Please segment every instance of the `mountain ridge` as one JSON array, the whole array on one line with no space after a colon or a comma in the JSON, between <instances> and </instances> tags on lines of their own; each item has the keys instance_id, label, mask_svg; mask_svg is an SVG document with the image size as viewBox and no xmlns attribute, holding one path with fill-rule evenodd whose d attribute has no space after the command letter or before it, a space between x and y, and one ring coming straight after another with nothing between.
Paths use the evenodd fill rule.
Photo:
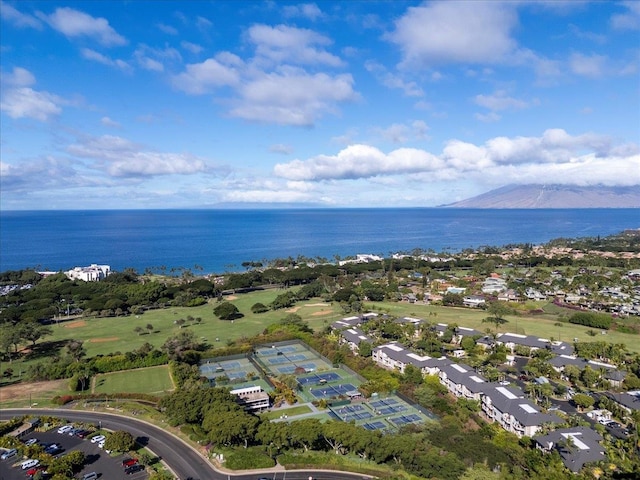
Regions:
<instances>
[{"instance_id":1,"label":"mountain ridge","mask_svg":"<svg viewBox=\"0 0 640 480\"><path fill-rule=\"evenodd\" d=\"M585 187L566 185L539 185L535 184L521 185L512 184L495 189L477 196L441 206L447 208L485 208L498 209L502 208L525 209L568 208L640 208L640 186L618 187L595 186Z\"/></svg>"}]
</instances>

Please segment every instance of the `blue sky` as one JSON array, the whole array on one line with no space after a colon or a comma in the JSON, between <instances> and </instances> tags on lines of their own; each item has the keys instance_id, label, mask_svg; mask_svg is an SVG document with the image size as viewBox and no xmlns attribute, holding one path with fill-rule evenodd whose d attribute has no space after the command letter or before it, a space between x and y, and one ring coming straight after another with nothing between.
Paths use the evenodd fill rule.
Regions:
<instances>
[{"instance_id":1,"label":"blue sky","mask_svg":"<svg viewBox=\"0 0 640 480\"><path fill-rule=\"evenodd\" d=\"M640 185L640 2L524 1L457 1L435 2L395 1L320 1L313 3L262 1L96 1L70 2L1 1L1 209L167 208L274 205L317 205L331 207L433 206L460 200L508 184L548 183L619 186Z\"/></svg>"}]
</instances>

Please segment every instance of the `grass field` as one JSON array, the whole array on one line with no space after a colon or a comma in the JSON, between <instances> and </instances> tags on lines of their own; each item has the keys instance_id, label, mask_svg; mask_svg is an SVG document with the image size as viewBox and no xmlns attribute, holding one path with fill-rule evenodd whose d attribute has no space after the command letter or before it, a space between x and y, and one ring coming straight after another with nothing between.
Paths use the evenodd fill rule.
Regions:
<instances>
[{"instance_id":1,"label":"grass field","mask_svg":"<svg viewBox=\"0 0 640 480\"><path fill-rule=\"evenodd\" d=\"M174 386L170 376L168 366L152 367L97 375L92 386L92 393L145 393L158 395L173 390Z\"/></svg>"},{"instance_id":2,"label":"grass field","mask_svg":"<svg viewBox=\"0 0 640 480\"><path fill-rule=\"evenodd\" d=\"M316 299L299 303L291 309L273 311L257 314L251 313L251 306L258 302L268 305L284 290L274 289L249 293L226 298L237 306L243 317L232 322L220 320L212 314L216 301L199 307L187 308L180 307L149 311L139 316L133 315L124 317L73 319L52 326L53 334L44 340L63 343L72 339L83 341L88 357L103 354L132 351L147 342L158 348L172 335L181 331L175 320L200 317L202 323L187 322L182 328L191 330L213 347L226 345L227 341L259 334L268 326L280 320L290 313L297 313L317 332L345 315L338 303L328 304ZM640 352L639 336L612 331L595 337L588 336L589 328L565 323L558 327L558 308L550 305L552 313L536 315L507 316L508 323L500 327L498 332L511 331L572 342L575 337L581 342L599 340L615 343L624 343L632 352ZM401 316L419 317L433 323L444 323L475 328L483 332L488 328L495 330L493 324L481 323L487 315L483 310L434 306L417 303L411 304L404 302L378 302L364 305L365 309ZM24 370L30 364L40 359L13 362L13 371ZM145 333L141 335L134 332L136 326L143 328ZM147 333L146 324L153 325L153 333ZM62 347L60 352L51 353L65 354Z\"/></svg>"},{"instance_id":3,"label":"grass field","mask_svg":"<svg viewBox=\"0 0 640 480\"><path fill-rule=\"evenodd\" d=\"M286 415L289 417L291 417L308 413L311 413L312 411L310 407L306 405L302 405L298 406L293 407L280 409L264 413L260 415L263 418L270 420L281 418L282 415Z\"/></svg>"}]
</instances>

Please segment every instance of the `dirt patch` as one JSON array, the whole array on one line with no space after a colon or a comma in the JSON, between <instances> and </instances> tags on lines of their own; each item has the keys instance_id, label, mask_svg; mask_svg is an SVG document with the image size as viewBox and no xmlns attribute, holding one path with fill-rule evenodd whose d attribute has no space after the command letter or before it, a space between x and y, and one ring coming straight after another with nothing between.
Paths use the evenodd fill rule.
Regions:
<instances>
[{"instance_id":1,"label":"dirt patch","mask_svg":"<svg viewBox=\"0 0 640 480\"><path fill-rule=\"evenodd\" d=\"M311 307L317 307L330 306L330 304L326 303L315 303L311 304L307 304L304 306Z\"/></svg>"},{"instance_id":2,"label":"dirt patch","mask_svg":"<svg viewBox=\"0 0 640 480\"><path fill-rule=\"evenodd\" d=\"M234 295L229 295L231 296L226 296L225 299L229 301L237 300L238 298L238 297Z\"/></svg>"},{"instance_id":3,"label":"dirt patch","mask_svg":"<svg viewBox=\"0 0 640 480\"><path fill-rule=\"evenodd\" d=\"M87 341L90 343L103 343L115 341L120 340L120 338L118 337L103 337L101 338L94 338Z\"/></svg>"},{"instance_id":4,"label":"dirt patch","mask_svg":"<svg viewBox=\"0 0 640 480\"><path fill-rule=\"evenodd\" d=\"M85 320L76 320L78 321L73 321L64 325L65 328L78 328L85 327L87 324Z\"/></svg>"},{"instance_id":5,"label":"dirt patch","mask_svg":"<svg viewBox=\"0 0 640 480\"><path fill-rule=\"evenodd\" d=\"M298 306L291 308L287 310L286 309L286 313L295 313L301 308Z\"/></svg>"},{"instance_id":6,"label":"dirt patch","mask_svg":"<svg viewBox=\"0 0 640 480\"><path fill-rule=\"evenodd\" d=\"M54 395L53 394L68 387L68 380L61 380L48 381L28 383L22 383L6 386L0 388L0 399L2 402L33 399L45 397L48 394Z\"/></svg>"},{"instance_id":7,"label":"dirt patch","mask_svg":"<svg viewBox=\"0 0 640 480\"><path fill-rule=\"evenodd\" d=\"M315 317L317 316L321 316L332 315L333 313L333 311L329 310L320 310L322 311L315 312L310 315Z\"/></svg>"}]
</instances>

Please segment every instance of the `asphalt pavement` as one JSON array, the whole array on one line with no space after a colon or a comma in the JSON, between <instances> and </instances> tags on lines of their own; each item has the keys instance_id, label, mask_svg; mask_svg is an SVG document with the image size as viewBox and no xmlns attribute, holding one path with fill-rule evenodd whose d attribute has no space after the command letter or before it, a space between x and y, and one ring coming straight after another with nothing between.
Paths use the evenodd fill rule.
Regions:
<instances>
[{"instance_id":1,"label":"asphalt pavement","mask_svg":"<svg viewBox=\"0 0 640 480\"><path fill-rule=\"evenodd\" d=\"M262 477L271 480L346 480L359 480L372 478L365 475L346 472L308 470L290 471L257 471L237 473L216 470L212 464L198 452L181 439L158 427L141 420L105 413L60 409L5 409L0 412L0 419L5 420L17 415L41 416L46 415L56 416L71 422L79 422L92 423L108 430L122 430L130 432L139 443L143 444L163 460L180 480L192 479L199 480L256 480ZM104 476L100 480L118 480L120 476L112 477ZM127 480L143 480L124 475ZM19 476L20 480L24 480L24 476ZM80 439L77 441L89 443ZM12 476L5 479L12 480Z\"/></svg>"}]
</instances>

